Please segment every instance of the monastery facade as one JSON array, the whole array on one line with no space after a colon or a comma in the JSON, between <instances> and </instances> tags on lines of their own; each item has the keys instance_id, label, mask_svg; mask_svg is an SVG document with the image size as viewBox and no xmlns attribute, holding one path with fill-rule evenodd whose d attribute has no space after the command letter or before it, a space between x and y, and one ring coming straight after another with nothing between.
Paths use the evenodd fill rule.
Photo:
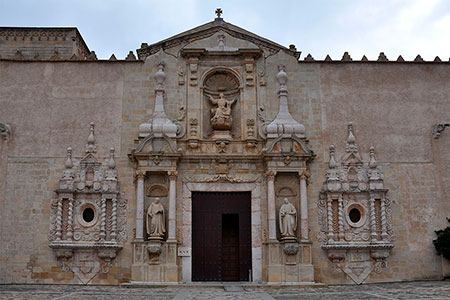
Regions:
<instances>
[{"instance_id":1,"label":"monastery facade","mask_svg":"<svg viewBox=\"0 0 450 300\"><path fill-rule=\"evenodd\" d=\"M418 56L414 61L390 60L381 53L377 61L353 60L347 52L340 60L315 60L310 54L300 61L300 52L292 45L287 48L224 21L220 15L213 21L154 44L144 44L125 59L100 60L89 50L76 28L0 28L0 283L66 283L70 284L175 283L181 284L210 281L235 281L274 284L354 284L443 278L450 273L449 262L437 255L432 243L436 230L446 227L450 211L450 132L445 130L450 119L450 63L437 58L431 63Z\"/></svg>"}]
</instances>

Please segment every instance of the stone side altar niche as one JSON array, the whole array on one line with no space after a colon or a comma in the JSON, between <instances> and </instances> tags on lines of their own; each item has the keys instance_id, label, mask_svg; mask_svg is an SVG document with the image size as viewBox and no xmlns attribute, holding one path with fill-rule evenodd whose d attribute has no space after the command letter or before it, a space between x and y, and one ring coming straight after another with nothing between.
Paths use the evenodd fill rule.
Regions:
<instances>
[{"instance_id":1,"label":"stone side altar niche","mask_svg":"<svg viewBox=\"0 0 450 300\"><path fill-rule=\"evenodd\" d=\"M381 273L383 268L386 267L386 261L393 246L394 235L392 228L392 213L391 203L387 196L388 190L384 188L384 183L375 158L375 151L373 147L370 148L370 159L366 164L360 156L353 132L353 125L349 122L346 152L340 163L336 162L334 145L330 145L330 157L329 166L323 188L320 194L318 204L320 231L317 239L323 243L322 248L327 252L328 258L357 284L361 284L372 272Z\"/></svg>"},{"instance_id":2,"label":"stone side altar niche","mask_svg":"<svg viewBox=\"0 0 450 300\"><path fill-rule=\"evenodd\" d=\"M277 79L279 83L278 99L280 104L278 113L272 121L266 122L261 126L259 133L265 141L265 145L262 154L266 166L267 192L267 214L268 220L267 249L269 258L268 265L268 282L314 282L314 270L311 258L311 244L309 233L307 183L309 178L308 165L315 155L309 148L305 133L305 127L294 119L289 111L288 104L287 74L284 65L279 65ZM286 200L280 190L292 190L292 184L298 186L294 188L300 193L290 193ZM299 214L295 206L299 207ZM277 222L279 230L277 232Z\"/></svg>"},{"instance_id":3,"label":"stone side altar niche","mask_svg":"<svg viewBox=\"0 0 450 300\"><path fill-rule=\"evenodd\" d=\"M135 141L135 146L129 155L130 159L135 163L136 173L136 233L133 245L132 281L153 282L178 282L178 268L176 264L177 239L176 234L176 197L177 163L181 155L180 151L177 147L177 133L182 131L178 126L168 119L164 109L164 99L165 91L164 84L166 76L164 71L165 63L160 61L157 65L158 70L154 76L157 85L155 89L155 109L149 120L139 126L139 137ZM152 203L145 207L145 185L169 191L168 206L164 207L159 198L153 199ZM151 181L158 176L168 178L168 187Z\"/></svg>"},{"instance_id":4,"label":"stone side altar niche","mask_svg":"<svg viewBox=\"0 0 450 300\"><path fill-rule=\"evenodd\" d=\"M120 197L116 166L114 159L114 148L110 149L110 158L101 162L94 154L96 150L94 131L94 123L91 123L85 157L79 160L72 160L72 148L68 148L64 174L59 182L59 186L55 193L59 196L52 202L51 225L49 234L50 246L55 254L59 265L65 272L73 272L83 284L88 284L99 272L108 273L112 265L112 261L123 247L122 243L126 240L126 216L127 204L126 200Z\"/></svg>"}]
</instances>

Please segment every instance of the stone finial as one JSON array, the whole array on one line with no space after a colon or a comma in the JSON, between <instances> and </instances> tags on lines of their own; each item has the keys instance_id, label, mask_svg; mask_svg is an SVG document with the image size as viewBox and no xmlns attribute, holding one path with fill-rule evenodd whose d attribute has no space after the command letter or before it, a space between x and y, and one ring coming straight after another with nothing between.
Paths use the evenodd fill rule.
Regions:
<instances>
[{"instance_id":1,"label":"stone finial","mask_svg":"<svg viewBox=\"0 0 450 300\"><path fill-rule=\"evenodd\" d=\"M368 57L367 59L366 55L363 55L362 59L361 57L361 62L368 62Z\"/></svg>"},{"instance_id":2,"label":"stone finial","mask_svg":"<svg viewBox=\"0 0 450 300\"><path fill-rule=\"evenodd\" d=\"M3 140L8 140L10 137L11 133L11 129L10 125L9 125L5 123L1 123L0 121L0 136L2 136Z\"/></svg>"},{"instance_id":3,"label":"stone finial","mask_svg":"<svg viewBox=\"0 0 450 300\"><path fill-rule=\"evenodd\" d=\"M165 63L162 61L157 64L158 71L155 73L154 77L158 85L158 88L162 88L166 77L165 71L164 73Z\"/></svg>"},{"instance_id":4,"label":"stone finial","mask_svg":"<svg viewBox=\"0 0 450 300\"><path fill-rule=\"evenodd\" d=\"M89 55L87 57L88 60L97 60L97 57L95 51L91 51Z\"/></svg>"},{"instance_id":5,"label":"stone finial","mask_svg":"<svg viewBox=\"0 0 450 300\"><path fill-rule=\"evenodd\" d=\"M346 152L350 153L354 153L358 152L358 147L356 143L355 142L355 137L353 133L353 127L352 122L349 122L348 125L348 137L347 141Z\"/></svg>"},{"instance_id":6,"label":"stone finial","mask_svg":"<svg viewBox=\"0 0 450 300\"><path fill-rule=\"evenodd\" d=\"M330 161L329 162L329 168L332 169L338 166L337 165L335 158L335 147L332 143L329 148Z\"/></svg>"},{"instance_id":7,"label":"stone finial","mask_svg":"<svg viewBox=\"0 0 450 300\"><path fill-rule=\"evenodd\" d=\"M414 60L414 62L424 62L424 61L420 54L418 54Z\"/></svg>"},{"instance_id":8,"label":"stone finial","mask_svg":"<svg viewBox=\"0 0 450 300\"><path fill-rule=\"evenodd\" d=\"M305 58L304 60L307 61L314 61L314 59L311 54L308 54Z\"/></svg>"},{"instance_id":9,"label":"stone finial","mask_svg":"<svg viewBox=\"0 0 450 300\"><path fill-rule=\"evenodd\" d=\"M108 162L108 166L110 169L114 169L116 165L115 161L114 160L114 155L115 149L116 148L112 147L110 149L110 157Z\"/></svg>"},{"instance_id":10,"label":"stone finial","mask_svg":"<svg viewBox=\"0 0 450 300\"><path fill-rule=\"evenodd\" d=\"M283 65L279 65L278 68L279 72L277 74L277 79L280 85L280 86L279 90L282 91L282 90L285 91L285 90L287 91L286 85L288 77L287 73L285 71L285 66Z\"/></svg>"},{"instance_id":11,"label":"stone finial","mask_svg":"<svg viewBox=\"0 0 450 300\"><path fill-rule=\"evenodd\" d=\"M166 64L162 61L157 64L158 70L154 75L157 85L155 91L156 95L155 106L154 111L148 122L139 125L139 137L145 137L153 133L156 136L161 136L165 135L171 138L175 138L177 131L177 126L172 121L168 119L164 109L163 99L164 93L164 86L163 86L166 76L164 70Z\"/></svg>"},{"instance_id":12,"label":"stone finial","mask_svg":"<svg viewBox=\"0 0 450 300\"><path fill-rule=\"evenodd\" d=\"M345 52L341 60L342 61L347 61L345 62L352 61L352 59L348 52Z\"/></svg>"},{"instance_id":13,"label":"stone finial","mask_svg":"<svg viewBox=\"0 0 450 300\"><path fill-rule=\"evenodd\" d=\"M72 149L73 148L69 147L67 149L67 159L65 163L66 170L67 169L71 169L73 167L72 156Z\"/></svg>"},{"instance_id":14,"label":"stone finial","mask_svg":"<svg viewBox=\"0 0 450 300\"><path fill-rule=\"evenodd\" d=\"M374 147L370 147L370 155L369 166L372 170L373 169L377 168L377 163L375 157L375 151Z\"/></svg>"},{"instance_id":15,"label":"stone finial","mask_svg":"<svg viewBox=\"0 0 450 300\"><path fill-rule=\"evenodd\" d=\"M434 62L441 62L441 58L440 60L439 56L436 56L434 60Z\"/></svg>"},{"instance_id":16,"label":"stone finial","mask_svg":"<svg viewBox=\"0 0 450 300\"><path fill-rule=\"evenodd\" d=\"M330 55L327 54L324 60L324 61L331 62L332 60L330 56Z\"/></svg>"},{"instance_id":17,"label":"stone finial","mask_svg":"<svg viewBox=\"0 0 450 300\"><path fill-rule=\"evenodd\" d=\"M118 60L117 59L115 55L113 54L112 54L109 59L109 60L114 61Z\"/></svg>"},{"instance_id":18,"label":"stone finial","mask_svg":"<svg viewBox=\"0 0 450 300\"><path fill-rule=\"evenodd\" d=\"M379 56L377 61L382 62L389 61L389 60L384 53L385 52L380 52Z\"/></svg>"},{"instance_id":19,"label":"stone finial","mask_svg":"<svg viewBox=\"0 0 450 300\"><path fill-rule=\"evenodd\" d=\"M397 60L397 62L405 62L404 58L400 55L399 56Z\"/></svg>"},{"instance_id":20,"label":"stone finial","mask_svg":"<svg viewBox=\"0 0 450 300\"><path fill-rule=\"evenodd\" d=\"M134 61L136 60L136 56L134 55L133 51L129 51L129 52L126 58L125 59L125 60L130 61Z\"/></svg>"},{"instance_id":21,"label":"stone finial","mask_svg":"<svg viewBox=\"0 0 450 300\"><path fill-rule=\"evenodd\" d=\"M87 140L86 148L85 152L88 153L95 153L96 151L95 141L94 130L95 126L94 122L91 122L90 125L90 133Z\"/></svg>"},{"instance_id":22,"label":"stone finial","mask_svg":"<svg viewBox=\"0 0 450 300\"><path fill-rule=\"evenodd\" d=\"M290 44L289 46L289 50L294 51L294 52L298 50L297 49L295 45L294 44Z\"/></svg>"},{"instance_id":23,"label":"stone finial","mask_svg":"<svg viewBox=\"0 0 450 300\"><path fill-rule=\"evenodd\" d=\"M287 100L288 93L286 84L287 82L288 76L285 70L285 65L279 65L278 68L279 71L277 75L277 79L280 85L278 94L280 103L279 110L278 114L272 122L266 127L267 137L270 138L275 138L281 135L285 135L287 137L292 135L296 135L300 137L304 137L305 130L304 126L296 121L292 116L289 111Z\"/></svg>"}]
</instances>

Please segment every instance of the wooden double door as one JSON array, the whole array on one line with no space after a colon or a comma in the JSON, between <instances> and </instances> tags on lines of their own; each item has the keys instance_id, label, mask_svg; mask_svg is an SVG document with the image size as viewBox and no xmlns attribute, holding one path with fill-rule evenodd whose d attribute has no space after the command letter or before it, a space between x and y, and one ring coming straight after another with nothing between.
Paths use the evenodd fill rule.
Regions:
<instances>
[{"instance_id":1,"label":"wooden double door","mask_svg":"<svg viewBox=\"0 0 450 300\"><path fill-rule=\"evenodd\" d=\"M192 197L192 281L249 281L251 270L251 192L193 192Z\"/></svg>"}]
</instances>

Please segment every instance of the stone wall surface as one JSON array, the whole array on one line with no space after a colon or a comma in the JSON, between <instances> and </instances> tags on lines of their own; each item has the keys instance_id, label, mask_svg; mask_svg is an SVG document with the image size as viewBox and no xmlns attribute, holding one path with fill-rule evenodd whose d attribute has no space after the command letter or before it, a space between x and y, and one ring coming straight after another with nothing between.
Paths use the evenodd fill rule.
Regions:
<instances>
[{"instance_id":1,"label":"stone wall surface","mask_svg":"<svg viewBox=\"0 0 450 300\"><path fill-rule=\"evenodd\" d=\"M76 28L22 28L0 27L0 57L4 59L24 59L28 60L71 59L74 55L80 59L85 59L89 52L89 50L80 34Z\"/></svg>"},{"instance_id":2,"label":"stone wall surface","mask_svg":"<svg viewBox=\"0 0 450 300\"><path fill-rule=\"evenodd\" d=\"M0 257L0 283L79 283L71 272L62 272L48 244L50 205L64 168L65 149L71 145L75 159L83 156L90 122L96 122L95 133L98 157L106 159L110 147L114 146L122 197L128 199L128 239L109 273L98 275L91 283L114 284L130 281L136 209L135 165L128 158L138 134L138 126L149 119L154 107L156 85L153 78L158 60L164 60L166 73L164 103L167 116L172 120L179 117L180 107L197 110L195 102L186 99L189 82L179 84L179 67L185 66L183 61L160 51L143 62L63 62L0 62L0 122L10 124L13 132L9 140L0 140ZM440 278L442 274L442 259L436 255L431 241L435 238L434 230L444 227L450 211L449 138L450 131L444 131L439 139L433 139L431 129L434 124L448 121L450 68L443 64L383 63L300 63L293 57L280 52L256 63L258 68L264 65L266 85L257 87L257 105L265 107L267 118L273 120L278 110L278 84L275 78L280 64L286 65L289 109L294 118L305 126L310 148L317 154L310 166L308 201L315 281L329 283L352 283L349 279L330 262L315 235L319 232L317 202L329 160L328 146L335 143L338 159L343 155L347 138L346 123L353 122L356 140L363 158L367 161L370 146L374 146L392 205L395 242L387 266L381 274L373 274L366 282L372 282ZM177 186L177 222L179 231L187 221L183 209L183 174L207 174L213 166L187 161L181 163ZM267 227L267 198L263 190L261 213L261 227ZM242 174L249 173L244 163L238 163L237 167ZM264 174L259 165L256 171ZM180 122L186 126L186 118Z\"/></svg>"}]
</instances>

